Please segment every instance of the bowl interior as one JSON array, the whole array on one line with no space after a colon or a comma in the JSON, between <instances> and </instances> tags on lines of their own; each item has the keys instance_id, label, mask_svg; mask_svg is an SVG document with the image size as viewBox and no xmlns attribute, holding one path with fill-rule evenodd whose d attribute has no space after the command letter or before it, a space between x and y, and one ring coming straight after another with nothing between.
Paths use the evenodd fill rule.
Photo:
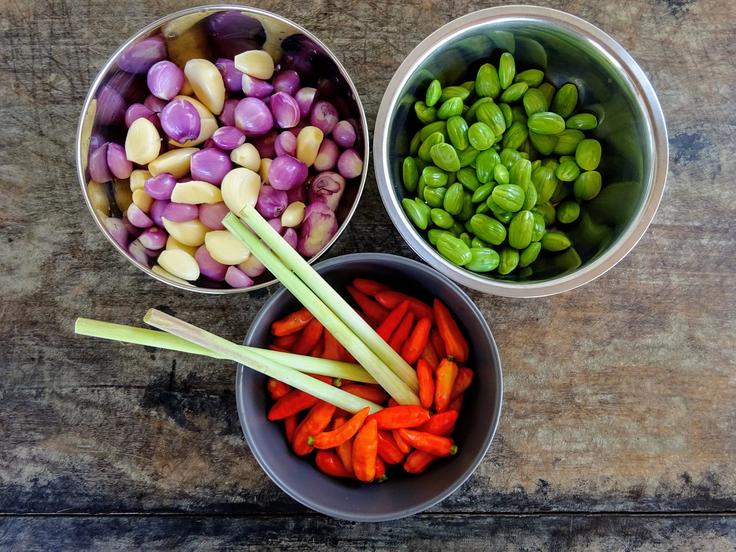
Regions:
<instances>
[{"instance_id":1,"label":"bowl interior","mask_svg":"<svg viewBox=\"0 0 736 552\"><path fill-rule=\"evenodd\" d=\"M444 277L422 264L395 256L378 254L357 254L344 256L319 263L315 267L331 285L339 290L357 276L379 279L420 298L438 297L448 305L460 322L473 348L468 365L476 370L474 383L466 395L455 435L459 450L457 455L433 465L425 475L410 476L389 472L390 480L378 485L363 485L350 481L337 480L322 474L309 462L293 454L286 443L281 425L267 421L265 414L270 404L265 392L265 376L238 365L236 392L240 421L252 452L264 470L289 495L310 508L337 518L361 521L376 521L400 518L426 509L449 495L467 479L482 459L496 430L500 416L502 393L501 367L497 349L489 328L482 315L463 291ZM252 324L245 339L246 345L265 346L269 341L269 324L301 306L286 289L281 289L265 305Z\"/></svg>"},{"instance_id":2,"label":"bowl interior","mask_svg":"<svg viewBox=\"0 0 736 552\"><path fill-rule=\"evenodd\" d=\"M438 38L420 58L398 88L396 100L387 115L386 148L377 155L385 154L390 188L400 201L404 194L401 176L401 163L408 152L411 138L421 126L413 112L414 101L421 99L430 81L436 78L445 84L474 80L479 66L489 61L497 66L500 55L505 51L512 52L517 63L517 70L535 68L544 69L546 79L557 87L569 82L576 84L579 91L578 111L594 113L600 124L595 131L585 134L602 142L603 156L598 171L602 174L604 186L598 197L584 204L581 224L569 234L584 266L594 262L625 234L643 207L651 188L654 150L647 114L643 111L634 86L616 59L589 36L583 35L577 28L544 17L484 17L480 14L477 21L470 20L453 35ZM534 266L534 273L526 282L543 281L558 277L569 269L564 254ZM399 207L398 213L414 238L426 240ZM500 277L477 275L478 279L496 280ZM449 264L438 255L431 260ZM517 276L502 279L514 280Z\"/></svg>"},{"instance_id":3,"label":"bowl interior","mask_svg":"<svg viewBox=\"0 0 736 552\"><path fill-rule=\"evenodd\" d=\"M83 110L78 139L78 169L85 198L99 227L118 250L137 266L155 278L184 289L229 293L255 290L275 282L269 272L257 278L254 286L244 289L230 289L222 283L201 278L193 285L179 284L153 272L130 255L112 239L102 222L106 216L122 216L115 203L115 190L128 188L128 180L107 182L112 212L100 213L92 207L87 189L89 174L87 170L88 153L109 140L123 145L127 131L120 106L143 101L148 94L145 73L135 74L122 70L119 64L122 56L137 44L149 37L162 36L166 44L169 58L182 67L191 58L204 58L214 62L220 57L231 58L245 50L264 49L270 53L281 69L294 69L300 73L301 85L317 88L317 97L329 98L335 104L341 119L349 120L357 130L355 149L363 154L364 166L362 175L348 182L336 213L340 230L311 260L315 260L335 242L351 217L364 187L368 164L368 133L364 111L352 82L344 69L331 52L315 37L297 25L277 15L253 8L230 6L226 8L195 8L175 13L151 24L119 48L108 61L91 87Z\"/></svg>"}]
</instances>

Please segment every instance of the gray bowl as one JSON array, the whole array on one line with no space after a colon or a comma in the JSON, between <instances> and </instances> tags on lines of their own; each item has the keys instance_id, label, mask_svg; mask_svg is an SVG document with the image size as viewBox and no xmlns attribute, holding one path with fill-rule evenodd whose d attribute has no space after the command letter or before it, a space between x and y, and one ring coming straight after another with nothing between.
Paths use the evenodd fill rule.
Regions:
<instances>
[{"instance_id":1,"label":"gray bowl","mask_svg":"<svg viewBox=\"0 0 736 552\"><path fill-rule=\"evenodd\" d=\"M426 473L418 476L395 475L382 484L362 485L356 482L335 479L322 474L309 461L292 454L283 434L282 425L267 421L266 414L269 403L266 392L265 377L241 365L237 368L236 395L240 422L246 439L254 456L268 476L287 494L309 508L339 519L373 522L397 519L417 513L435 505L460 487L479 465L490 445L499 423L503 391L501 365L498 351L489 327L481 312L459 287L435 271L418 262L387 254L353 254L339 257L318 263L315 267L330 284L340 289L357 275L384 280L418 297L436 296L446 303L461 323L471 345L471 357L467 365L474 368L476 375L473 386L467 392L454 437L459 447L458 455L435 463ZM245 339L246 345L265 346L269 340L269 329L272 322L299 308L299 304L286 289L281 289L268 300L252 323Z\"/></svg>"},{"instance_id":2,"label":"gray bowl","mask_svg":"<svg viewBox=\"0 0 736 552\"><path fill-rule=\"evenodd\" d=\"M456 19L437 30L416 47L401 64L388 85L377 116L374 135L375 171L382 200L394 224L413 250L428 263L456 282L483 292L512 297L538 297L567 291L591 281L613 267L634 247L652 221L664 191L668 162L667 132L662 111L653 88L642 70L620 44L592 24L564 12L535 6L506 6L481 10ZM411 108L433 78L446 84L474 79L479 65L489 60L495 63L503 50L512 52L520 66L542 68L557 87L572 81L579 87L581 110L596 113L601 124L592 135L602 142L604 156L599 170L603 175L604 187L600 195L584 206L597 233L572 236L574 245L583 262L579 268L568 270L565 257L553 260L545 266L534 267L535 274L524 282L491 277L459 268L443 258L409 220L400 205L404 194L401 178L401 162L407 154L411 137L418 128Z\"/></svg>"},{"instance_id":3,"label":"gray bowl","mask_svg":"<svg viewBox=\"0 0 736 552\"><path fill-rule=\"evenodd\" d=\"M139 42L154 35L163 35L168 44L198 44L201 48L199 55L204 55L214 62L219 57L230 57L248 49L267 48L272 54L280 50L283 67L297 69L302 77L302 86L315 86L319 94L335 95L342 101L334 101L341 119L351 120L357 131L356 151L363 153L363 171L359 178L349 181L336 212L339 229L333 237L309 262L316 260L333 245L347 226L356 209L365 184L369 163L369 137L366 116L356 89L346 70L332 52L317 38L304 28L279 15L255 8L233 5L212 5L186 9L168 15L151 23L123 43L111 56L100 70L89 90L83 106L77 134L76 152L77 172L85 201L99 229L121 255L150 277L180 289L211 294L233 294L258 290L276 282L268 272L257 278L253 287L236 289L202 278L196 283L184 284L168 279L137 260L123 247L114 240L103 224L104 217L121 214L99 212L93 207L88 190L87 160L90 149L107 141L125 142L125 124L120 122L109 124L104 118L111 110L99 109L99 98L119 94L129 103L142 100L147 93L144 75L133 75L122 70L118 63L123 55ZM110 181L108 193L112 201L114 184Z\"/></svg>"}]
</instances>

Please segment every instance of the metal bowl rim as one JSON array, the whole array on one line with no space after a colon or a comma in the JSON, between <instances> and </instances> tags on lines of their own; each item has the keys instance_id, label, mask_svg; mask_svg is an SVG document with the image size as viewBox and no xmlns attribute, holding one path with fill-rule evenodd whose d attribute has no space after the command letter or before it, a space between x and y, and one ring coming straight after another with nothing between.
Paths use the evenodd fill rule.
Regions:
<instances>
[{"instance_id":1,"label":"metal bowl rim","mask_svg":"<svg viewBox=\"0 0 736 552\"><path fill-rule=\"evenodd\" d=\"M627 51L609 35L594 25L578 17L556 9L525 5L513 5L482 9L456 19L437 29L412 50L395 72L383 96L374 127L374 169L381 199L394 225L415 253L449 278L478 291L504 296L529 298L547 296L571 290L594 280L612 268L626 256L641 238L653 219L663 195L667 176L669 151L666 125L661 107L653 87L640 67ZM646 196L623 232L598 258L571 273L539 282L507 282L482 276L456 266L446 260L423 238L406 217L391 183L387 161L389 144L388 135L390 117L399 101L399 94L410 77L425 60L443 45L473 28L494 23L528 21L559 27L580 36L594 46L620 71L646 118L647 139L652 155L646 186Z\"/></svg>"},{"instance_id":2,"label":"metal bowl rim","mask_svg":"<svg viewBox=\"0 0 736 552\"><path fill-rule=\"evenodd\" d=\"M269 17L291 26L295 31L303 34L322 48L335 64L344 77L357 104L363 131L364 150L363 155L363 170L354 202L333 238L316 254L307 261L311 264L316 261L334 245L348 225L354 214L362 196L367 178L369 165L370 139L366 114L358 92L348 72L336 56L326 45L307 29L285 17L266 10L247 6L227 4L214 4L198 6L176 11L160 18L147 25L133 35L118 47L99 70L89 89L83 105L76 135L76 151L75 155L78 178L86 204L98 228L119 253L137 268L149 276L163 283L178 289L213 295L221 295L251 292L268 287L278 282L276 278L247 288L207 288L171 281L137 262L111 237L98 217L87 193L87 184L83 168L82 147L82 137L85 117L97 91L109 71L122 53L138 40L172 20L199 12L232 10Z\"/></svg>"}]
</instances>

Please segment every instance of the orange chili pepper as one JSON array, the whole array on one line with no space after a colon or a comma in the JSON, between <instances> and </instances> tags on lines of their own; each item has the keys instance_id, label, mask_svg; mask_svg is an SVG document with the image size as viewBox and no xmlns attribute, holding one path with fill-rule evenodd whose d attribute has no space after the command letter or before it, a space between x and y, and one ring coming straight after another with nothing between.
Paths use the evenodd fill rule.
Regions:
<instances>
[{"instance_id":1,"label":"orange chili pepper","mask_svg":"<svg viewBox=\"0 0 736 552\"><path fill-rule=\"evenodd\" d=\"M347 290L371 323L375 324L379 324L388 316L389 311L374 300L352 286L348 286Z\"/></svg>"},{"instance_id":2,"label":"orange chili pepper","mask_svg":"<svg viewBox=\"0 0 736 552\"><path fill-rule=\"evenodd\" d=\"M408 338L401 348L400 354L408 364L413 365L419 358L424 350L429 339L429 334L432 323L429 318L421 318L417 322Z\"/></svg>"},{"instance_id":3,"label":"orange chili pepper","mask_svg":"<svg viewBox=\"0 0 736 552\"><path fill-rule=\"evenodd\" d=\"M352 465L352 451L353 439L351 438L342 443L336 447L336 451L346 470L352 473L353 470ZM335 420L333 427L336 429L348 421L346 417L340 417Z\"/></svg>"},{"instance_id":4,"label":"orange chili pepper","mask_svg":"<svg viewBox=\"0 0 736 552\"><path fill-rule=\"evenodd\" d=\"M451 399L454 399L463 394L465 390L469 388L473 380L474 374L471 369L464 367L460 367L458 370L457 376L454 383L451 394Z\"/></svg>"},{"instance_id":5,"label":"orange chili pepper","mask_svg":"<svg viewBox=\"0 0 736 552\"><path fill-rule=\"evenodd\" d=\"M399 434L399 430L394 428L391 432L398 449L404 454L408 454L411 450L411 448L403 439Z\"/></svg>"},{"instance_id":6,"label":"orange chili pepper","mask_svg":"<svg viewBox=\"0 0 736 552\"><path fill-rule=\"evenodd\" d=\"M337 341L331 333L324 329L323 335L324 339L324 347L321 356L323 358L331 360L341 360L341 354L339 342Z\"/></svg>"},{"instance_id":7,"label":"orange chili pepper","mask_svg":"<svg viewBox=\"0 0 736 552\"><path fill-rule=\"evenodd\" d=\"M308 439L308 444L313 446L318 449L327 449L336 447L354 436L362 426L369 413L369 408L367 407L358 412L344 424L338 428L327 432L324 431Z\"/></svg>"},{"instance_id":8,"label":"orange chili pepper","mask_svg":"<svg viewBox=\"0 0 736 552\"><path fill-rule=\"evenodd\" d=\"M447 356L452 357L453 360L463 363L467 360L469 353L468 345L455 320L445 305L440 300L435 299L433 303L433 308L438 331L444 343Z\"/></svg>"},{"instance_id":9,"label":"orange chili pepper","mask_svg":"<svg viewBox=\"0 0 736 552\"><path fill-rule=\"evenodd\" d=\"M370 482L375 479L376 471L376 463L378 443L377 433L378 429L377 423L374 419L366 422L355 437L353 443L352 456L353 472L358 480L365 482Z\"/></svg>"},{"instance_id":10,"label":"orange chili pepper","mask_svg":"<svg viewBox=\"0 0 736 552\"><path fill-rule=\"evenodd\" d=\"M386 466L384 462L380 457L376 457L375 477L375 481L381 483L387 480L388 478L386 474Z\"/></svg>"},{"instance_id":11,"label":"orange chili pepper","mask_svg":"<svg viewBox=\"0 0 736 552\"><path fill-rule=\"evenodd\" d=\"M396 351L399 352L409 335L411 331L414 321L414 316L412 312L407 312L396 330L388 341L389 345Z\"/></svg>"},{"instance_id":12,"label":"orange chili pepper","mask_svg":"<svg viewBox=\"0 0 736 552\"><path fill-rule=\"evenodd\" d=\"M381 323L375 331L386 341L388 341L408 311L409 305L409 301L405 300L392 310L388 315Z\"/></svg>"},{"instance_id":13,"label":"orange chili pepper","mask_svg":"<svg viewBox=\"0 0 736 552\"><path fill-rule=\"evenodd\" d=\"M425 432L406 429L400 429L399 433L406 442L416 449L441 457L453 455L457 453L457 447L451 439L447 437L435 435Z\"/></svg>"},{"instance_id":14,"label":"orange chili pepper","mask_svg":"<svg viewBox=\"0 0 736 552\"><path fill-rule=\"evenodd\" d=\"M419 397L421 406L426 409L430 409L434 401L435 385L433 377L433 371L428 362L423 359L419 359L416 370L419 387Z\"/></svg>"},{"instance_id":15,"label":"orange chili pepper","mask_svg":"<svg viewBox=\"0 0 736 552\"><path fill-rule=\"evenodd\" d=\"M300 331L315 317L311 314L307 309L303 308L283 318L271 324L271 333L275 336L281 337Z\"/></svg>"},{"instance_id":16,"label":"orange chili pepper","mask_svg":"<svg viewBox=\"0 0 736 552\"><path fill-rule=\"evenodd\" d=\"M337 454L331 451L323 450L319 450L314 458L318 469L327 475L342 478L353 478L353 474L345 468Z\"/></svg>"},{"instance_id":17,"label":"orange chili pepper","mask_svg":"<svg viewBox=\"0 0 736 552\"><path fill-rule=\"evenodd\" d=\"M303 456L312 452L314 447L309 444L309 440L310 436L321 433L330 423L337 407L325 401L319 401L310 411L304 419L297 427L294 436L292 447L293 451L299 456Z\"/></svg>"},{"instance_id":18,"label":"orange chili pepper","mask_svg":"<svg viewBox=\"0 0 736 552\"><path fill-rule=\"evenodd\" d=\"M267 388L273 400L277 400L284 396L290 392L291 388L290 386L280 381L273 378L268 378Z\"/></svg>"},{"instance_id":19,"label":"orange chili pepper","mask_svg":"<svg viewBox=\"0 0 736 552\"><path fill-rule=\"evenodd\" d=\"M442 412L447 409L451 400L452 391L458 371L456 363L448 359L443 359L437 369L436 373L435 396L435 411Z\"/></svg>"},{"instance_id":20,"label":"orange chili pepper","mask_svg":"<svg viewBox=\"0 0 736 552\"><path fill-rule=\"evenodd\" d=\"M439 358L438 363L439 365L439 360L446 357L447 355L443 341L436 329L433 328L430 333L430 340Z\"/></svg>"},{"instance_id":21,"label":"orange chili pepper","mask_svg":"<svg viewBox=\"0 0 736 552\"><path fill-rule=\"evenodd\" d=\"M423 472L432 463L438 459L438 457L420 450L415 450L410 453L403 465L404 470L408 473L413 474L418 474Z\"/></svg>"},{"instance_id":22,"label":"orange chili pepper","mask_svg":"<svg viewBox=\"0 0 736 552\"><path fill-rule=\"evenodd\" d=\"M461 394L450 402L450 404L448 408L448 411L452 410L453 411L460 412L463 402L463 395Z\"/></svg>"},{"instance_id":23,"label":"orange chili pepper","mask_svg":"<svg viewBox=\"0 0 736 552\"><path fill-rule=\"evenodd\" d=\"M427 343L426 347L422 353L421 358L425 360L430 366L433 371L435 370L440 360L432 342L430 338ZM431 338L431 330L430 332L430 336Z\"/></svg>"},{"instance_id":24,"label":"orange chili pepper","mask_svg":"<svg viewBox=\"0 0 736 552\"><path fill-rule=\"evenodd\" d=\"M409 310L418 318L426 317L432 320L433 318L433 313L431 308L425 303L415 298L393 290L383 290L375 295L375 297L377 302L388 309L393 309L400 303L405 300L409 300L410 304Z\"/></svg>"},{"instance_id":25,"label":"orange chili pepper","mask_svg":"<svg viewBox=\"0 0 736 552\"><path fill-rule=\"evenodd\" d=\"M273 340L272 345L288 350L289 352L299 338L298 331L281 337L277 337Z\"/></svg>"},{"instance_id":26,"label":"orange chili pepper","mask_svg":"<svg viewBox=\"0 0 736 552\"><path fill-rule=\"evenodd\" d=\"M298 414L294 414L284 419L284 425L287 442L290 444L293 442L294 433L298 424Z\"/></svg>"},{"instance_id":27,"label":"orange chili pepper","mask_svg":"<svg viewBox=\"0 0 736 552\"><path fill-rule=\"evenodd\" d=\"M349 383L341 386L342 390L355 395L369 401L379 404L383 404L389 397L387 393L383 389L378 386L363 384Z\"/></svg>"},{"instance_id":28,"label":"orange chili pepper","mask_svg":"<svg viewBox=\"0 0 736 552\"><path fill-rule=\"evenodd\" d=\"M389 289L388 286L374 280L367 279L363 278L355 278L352 283L354 287L363 293L371 296L375 296L379 292L384 290Z\"/></svg>"},{"instance_id":29,"label":"orange chili pepper","mask_svg":"<svg viewBox=\"0 0 736 552\"><path fill-rule=\"evenodd\" d=\"M323 332L323 326L317 319L313 319L307 323L307 324L298 340L294 346L292 352L295 354L306 355L318 344Z\"/></svg>"},{"instance_id":30,"label":"orange chili pepper","mask_svg":"<svg viewBox=\"0 0 736 552\"><path fill-rule=\"evenodd\" d=\"M402 406L387 407L369 416L368 420L375 419L379 429L395 429L416 427L428 421L430 417L429 411L419 406L411 405L400 405Z\"/></svg>"},{"instance_id":31,"label":"orange chili pepper","mask_svg":"<svg viewBox=\"0 0 736 552\"><path fill-rule=\"evenodd\" d=\"M284 396L279 399L270 409L268 413L267 418L271 421L283 419L293 415L303 410L310 408L320 400L298 389L294 389Z\"/></svg>"},{"instance_id":32,"label":"orange chili pepper","mask_svg":"<svg viewBox=\"0 0 736 552\"><path fill-rule=\"evenodd\" d=\"M458 417L458 412L455 410L447 410L445 412L433 415L428 422L417 428L418 431L420 431L442 436L446 436L452 433Z\"/></svg>"},{"instance_id":33,"label":"orange chili pepper","mask_svg":"<svg viewBox=\"0 0 736 552\"><path fill-rule=\"evenodd\" d=\"M398 464L402 462L404 458L404 453L400 450L391 434L385 431L378 430L378 456L387 464Z\"/></svg>"}]
</instances>

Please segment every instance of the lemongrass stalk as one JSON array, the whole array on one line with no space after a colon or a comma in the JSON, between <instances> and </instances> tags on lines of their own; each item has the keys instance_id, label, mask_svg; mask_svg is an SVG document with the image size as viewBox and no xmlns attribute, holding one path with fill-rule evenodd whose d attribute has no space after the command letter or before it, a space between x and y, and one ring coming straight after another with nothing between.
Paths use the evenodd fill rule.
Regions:
<instances>
[{"instance_id":1,"label":"lemongrass stalk","mask_svg":"<svg viewBox=\"0 0 736 552\"><path fill-rule=\"evenodd\" d=\"M419 405L419 399L412 389L377 356L318 296L301 280L254 234L231 212L223 220L223 225L249 248L251 252L311 313L352 355L392 398L400 404Z\"/></svg>"},{"instance_id":2,"label":"lemongrass stalk","mask_svg":"<svg viewBox=\"0 0 736 552\"><path fill-rule=\"evenodd\" d=\"M84 318L78 318L75 323L75 334L82 335L182 352L218 359L227 359L227 357L189 342L177 336L156 330L135 327ZM375 379L357 364L299 355L291 353L258 348L240 345L236 345L246 351L250 351L299 371L312 374L322 375L364 383L376 383Z\"/></svg>"},{"instance_id":3,"label":"lemongrass stalk","mask_svg":"<svg viewBox=\"0 0 736 552\"><path fill-rule=\"evenodd\" d=\"M290 270L294 272L331 309L336 313L373 352L414 391L418 391L418 381L415 370L382 338L375 331L309 264L299 253L294 250L252 206L246 205L238 214L251 229L256 234L265 242Z\"/></svg>"},{"instance_id":4,"label":"lemongrass stalk","mask_svg":"<svg viewBox=\"0 0 736 552\"><path fill-rule=\"evenodd\" d=\"M143 318L146 323L221 355L225 358L245 365L252 369L296 388L354 414L367 406L374 413L382 408L379 405L356 396L260 355L243 349L238 345L177 318L155 309L150 309Z\"/></svg>"}]
</instances>

